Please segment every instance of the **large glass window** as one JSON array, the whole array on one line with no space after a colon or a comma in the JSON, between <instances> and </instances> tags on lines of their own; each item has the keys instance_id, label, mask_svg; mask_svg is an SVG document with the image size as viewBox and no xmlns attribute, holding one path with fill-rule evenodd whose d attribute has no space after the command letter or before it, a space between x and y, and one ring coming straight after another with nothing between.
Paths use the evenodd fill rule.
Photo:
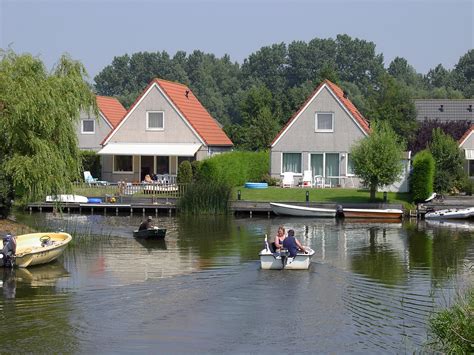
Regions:
<instances>
[{"instance_id":1,"label":"large glass window","mask_svg":"<svg viewBox=\"0 0 474 355\"><path fill-rule=\"evenodd\" d=\"M156 173L159 174L169 174L169 156L157 156L156 159Z\"/></svg>"},{"instance_id":2,"label":"large glass window","mask_svg":"<svg viewBox=\"0 0 474 355\"><path fill-rule=\"evenodd\" d=\"M311 163L310 161L312 172L313 178L316 176L321 176L321 178L324 174L324 165L323 167L324 161L324 155L322 154L311 154Z\"/></svg>"},{"instance_id":3,"label":"large glass window","mask_svg":"<svg viewBox=\"0 0 474 355\"><path fill-rule=\"evenodd\" d=\"M469 160L469 175L470 177L474 177L474 160Z\"/></svg>"},{"instance_id":4,"label":"large glass window","mask_svg":"<svg viewBox=\"0 0 474 355\"><path fill-rule=\"evenodd\" d=\"M316 113L316 124L315 124L317 133L318 132L333 132L334 130L334 117L333 113Z\"/></svg>"},{"instance_id":5,"label":"large glass window","mask_svg":"<svg viewBox=\"0 0 474 355\"><path fill-rule=\"evenodd\" d=\"M351 175L355 175L354 171L354 167L352 158L350 153L348 153L347 156L347 174L345 174L349 176Z\"/></svg>"},{"instance_id":6,"label":"large glass window","mask_svg":"<svg viewBox=\"0 0 474 355\"><path fill-rule=\"evenodd\" d=\"M300 173L302 172L301 165L301 154L299 153L283 153L283 158L282 173L287 172Z\"/></svg>"},{"instance_id":7,"label":"large glass window","mask_svg":"<svg viewBox=\"0 0 474 355\"><path fill-rule=\"evenodd\" d=\"M129 155L115 155L114 158L114 172L133 172L133 156Z\"/></svg>"},{"instance_id":8,"label":"large glass window","mask_svg":"<svg viewBox=\"0 0 474 355\"><path fill-rule=\"evenodd\" d=\"M89 134L93 134L95 131L95 121L91 119L85 119L83 120L82 121L82 132L80 133Z\"/></svg>"},{"instance_id":9,"label":"large glass window","mask_svg":"<svg viewBox=\"0 0 474 355\"><path fill-rule=\"evenodd\" d=\"M147 129L150 130L163 130L164 128L164 112L147 112Z\"/></svg>"}]
</instances>

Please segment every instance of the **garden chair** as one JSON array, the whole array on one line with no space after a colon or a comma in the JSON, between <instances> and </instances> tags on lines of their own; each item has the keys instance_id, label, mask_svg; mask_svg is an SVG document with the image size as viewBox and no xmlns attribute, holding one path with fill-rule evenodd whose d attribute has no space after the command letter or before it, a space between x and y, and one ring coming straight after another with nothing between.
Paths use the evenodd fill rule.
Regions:
<instances>
[{"instance_id":1,"label":"garden chair","mask_svg":"<svg viewBox=\"0 0 474 355\"><path fill-rule=\"evenodd\" d=\"M294 173L292 172L285 172L281 175L283 175L283 179L282 182L281 187L285 188L286 187L293 187L294 185Z\"/></svg>"},{"instance_id":2,"label":"garden chair","mask_svg":"<svg viewBox=\"0 0 474 355\"><path fill-rule=\"evenodd\" d=\"M314 178L314 187L319 188L324 188L324 180L322 176L320 175L315 175Z\"/></svg>"},{"instance_id":3,"label":"garden chair","mask_svg":"<svg viewBox=\"0 0 474 355\"><path fill-rule=\"evenodd\" d=\"M84 179L87 184L89 184L89 186L94 185L108 185L108 182L106 181L99 181L98 178L94 178L91 174L90 171L84 171Z\"/></svg>"},{"instance_id":4,"label":"garden chair","mask_svg":"<svg viewBox=\"0 0 474 355\"><path fill-rule=\"evenodd\" d=\"M312 172L311 170L307 170L303 172L302 187L312 187Z\"/></svg>"}]
</instances>

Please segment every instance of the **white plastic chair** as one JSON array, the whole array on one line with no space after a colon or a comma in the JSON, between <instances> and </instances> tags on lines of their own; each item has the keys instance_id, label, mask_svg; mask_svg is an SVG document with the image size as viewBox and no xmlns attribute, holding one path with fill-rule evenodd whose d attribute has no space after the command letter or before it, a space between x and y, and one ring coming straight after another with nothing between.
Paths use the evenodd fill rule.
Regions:
<instances>
[{"instance_id":1,"label":"white plastic chair","mask_svg":"<svg viewBox=\"0 0 474 355\"><path fill-rule=\"evenodd\" d=\"M307 170L303 172L302 188L303 187L311 187L312 185L312 172L311 170Z\"/></svg>"},{"instance_id":2,"label":"white plastic chair","mask_svg":"<svg viewBox=\"0 0 474 355\"><path fill-rule=\"evenodd\" d=\"M294 173L292 172L285 172L281 175L283 175L282 186L283 188L288 187L293 187L294 183Z\"/></svg>"},{"instance_id":3,"label":"white plastic chair","mask_svg":"<svg viewBox=\"0 0 474 355\"><path fill-rule=\"evenodd\" d=\"M320 175L315 175L314 178L314 187L319 188L324 188L324 180L322 176Z\"/></svg>"}]
</instances>

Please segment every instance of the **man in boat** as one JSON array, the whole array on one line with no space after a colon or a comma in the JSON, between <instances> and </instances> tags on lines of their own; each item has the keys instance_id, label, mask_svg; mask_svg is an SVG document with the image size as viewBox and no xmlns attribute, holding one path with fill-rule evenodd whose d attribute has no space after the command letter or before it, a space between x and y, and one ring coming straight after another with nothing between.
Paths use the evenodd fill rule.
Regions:
<instances>
[{"instance_id":1,"label":"man in boat","mask_svg":"<svg viewBox=\"0 0 474 355\"><path fill-rule=\"evenodd\" d=\"M287 236L283 241L283 247L287 249L290 257L294 257L296 256L298 251L306 252L305 248L302 245L295 237L294 234L294 230L290 229L287 234Z\"/></svg>"},{"instance_id":2,"label":"man in boat","mask_svg":"<svg viewBox=\"0 0 474 355\"><path fill-rule=\"evenodd\" d=\"M150 216L148 216L146 220L143 221L140 225L138 230L141 231L141 230L145 230L149 229L154 228L152 221L152 217Z\"/></svg>"},{"instance_id":3,"label":"man in boat","mask_svg":"<svg viewBox=\"0 0 474 355\"><path fill-rule=\"evenodd\" d=\"M7 267L13 266L13 257L15 256L16 252L16 240L14 236L9 233L7 233L7 234L3 239L3 247L0 251L2 262L1 260L0 264L3 263L3 266L9 266Z\"/></svg>"}]
</instances>

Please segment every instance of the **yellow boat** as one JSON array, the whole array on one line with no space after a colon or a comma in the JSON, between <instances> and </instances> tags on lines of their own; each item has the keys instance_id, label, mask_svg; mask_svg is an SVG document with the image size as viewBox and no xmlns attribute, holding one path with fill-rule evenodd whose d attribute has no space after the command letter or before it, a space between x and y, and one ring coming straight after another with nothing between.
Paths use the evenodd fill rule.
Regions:
<instances>
[{"instance_id":1,"label":"yellow boat","mask_svg":"<svg viewBox=\"0 0 474 355\"><path fill-rule=\"evenodd\" d=\"M25 267L48 263L59 257L63 252L72 238L70 234L59 232L54 233L35 233L20 235L15 237L16 241L16 250L14 264L19 267Z\"/></svg>"}]
</instances>

